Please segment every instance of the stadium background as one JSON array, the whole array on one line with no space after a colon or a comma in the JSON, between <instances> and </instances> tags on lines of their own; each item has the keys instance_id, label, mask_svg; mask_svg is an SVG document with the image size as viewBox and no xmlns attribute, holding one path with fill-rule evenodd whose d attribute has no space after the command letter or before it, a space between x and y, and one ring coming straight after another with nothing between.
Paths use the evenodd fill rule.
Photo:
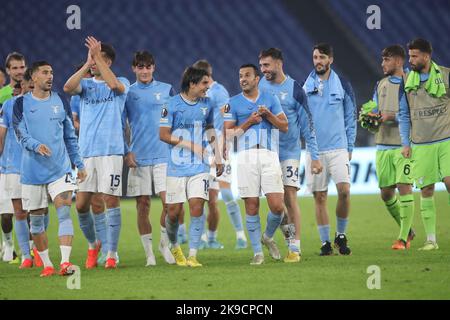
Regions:
<instances>
[{"instance_id":1,"label":"stadium background","mask_svg":"<svg viewBox=\"0 0 450 320\"><path fill-rule=\"evenodd\" d=\"M24 53L29 62L45 59L54 66L54 90L61 92L63 84L73 72L76 65L86 59L85 37L91 35L114 46L117 52L116 61L113 66L116 75L125 76L133 83L135 79L130 67L133 51L147 49L155 55L157 66L155 78L170 83L179 91L180 78L184 68L199 59L205 58L213 64L213 78L226 86L232 96L240 92L237 72L240 65L250 62L258 65L258 54L261 49L274 46L283 50L286 73L298 81L303 81L312 69L311 47L316 43L323 41L331 43L335 49L335 60L333 68L352 82L358 106L371 98L375 83L382 77L380 65L380 52L384 47L396 43L406 46L407 42L416 37L422 37L431 41L434 48L433 58L439 64L450 66L450 38L447 33L450 29L450 0L413 1L337 0L302 1L284 0L277 1L269 0L159 0L103 1L71 0L56 1L46 0L37 1L26 0L22 1L3 1L0 13L1 50L0 61L4 61L8 52L17 51ZM377 192L376 177L374 171L374 150L356 150L353 162L353 192ZM381 14L381 29L370 29L365 25L371 13L366 13L370 4L379 6ZM70 5L78 5L81 11L80 29L70 30L66 24L72 13L67 12ZM359 127L356 142L357 147L373 146L373 136Z\"/></svg>"},{"instance_id":2,"label":"stadium background","mask_svg":"<svg viewBox=\"0 0 450 320\"><path fill-rule=\"evenodd\" d=\"M431 41L435 50L434 57L438 64L450 67L450 14L450 0L401 0L397 1L357 0L280 1L270 0L133 0L127 1L3 0L0 11L0 64L13 49L24 53L29 62L46 58L55 68L54 89L61 92L62 86L77 64L85 59L86 53L83 38L92 34L102 41L112 43L117 51L117 60L112 70L134 82L134 76L130 68L132 53L139 49L149 49L157 58L156 79L172 83L178 89L180 76L185 67L200 58L206 58L214 65L214 78L224 84L233 95L239 92L237 69L242 63L251 62L258 64L257 55L262 48L276 46L284 51L286 72L297 80L303 80L312 69L311 46L318 41L329 41L335 48L335 70L350 79L355 90L358 106L370 98L375 83L381 76L379 53L383 47L395 43L405 44L419 35ZM83 269L81 290L68 290L65 278L39 279L37 269L19 270L16 265L0 263L0 300L27 299L181 299L180 304L192 299L420 299L450 299L450 275L448 271L450 246L450 225L447 193L440 192L435 195L438 214L437 232L441 250L428 253L416 251L425 239L420 213L419 194L415 194L416 206L414 222L418 235L410 251L396 252L389 249L398 229L387 213L378 195L352 195L352 209L349 230L353 255L349 257L335 256L325 261L317 255L320 245L314 217L314 206L312 198L300 199L302 211L302 263L298 265L278 263L268 260L264 267L256 269L248 264L252 250L234 251L234 233L228 217L221 219L219 239L226 245L224 250L202 252L200 257L205 266L201 271L166 266L157 250L160 204L153 201L151 218L155 231L154 247L159 264L151 270L143 267L144 255L136 228L134 200L123 201L123 226L120 244L121 267L112 276L99 268L90 272ZM359 181L372 192L378 192L373 169L375 151L364 147L373 145L372 137L359 128L355 154L352 164L354 172L352 194ZM72 217L75 227L75 239L72 261L82 267L85 257L86 242L79 228L73 204ZM56 212L51 205L50 242L53 262L57 263L59 255ZM67 30L67 8L73 3L81 7L81 30ZM381 30L369 30L366 26L368 5L378 5L381 10ZM367 267L379 265L382 271L382 290L369 290ZM261 221L265 221L268 210L266 202L262 198ZM336 197L330 197L329 209L336 207ZM417 308L400 308L400 312L417 312ZM118 308L99 308L103 314ZM282 244L282 236L277 232L277 243ZM294 311L305 306L295 302ZM158 301L151 309L165 305ZM221 212L225 213L225 205L220 201ZM170 316L171 309L163 311Z\"/></svg>"}]
</instances>

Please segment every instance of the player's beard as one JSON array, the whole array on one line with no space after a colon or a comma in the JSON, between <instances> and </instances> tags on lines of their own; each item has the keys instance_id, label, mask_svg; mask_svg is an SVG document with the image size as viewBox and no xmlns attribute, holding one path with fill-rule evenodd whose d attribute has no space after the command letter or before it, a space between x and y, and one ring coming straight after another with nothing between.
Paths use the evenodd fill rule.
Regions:
<instances>
[{"instance_id":1,"label":"player's beard","mask_svg":"<svg viewBox=\"0 0 450 320\"><path fill-rule=\"evenodd\" d=\"M324 65L322 70L318 70L316 66L315 65L315 70L316 74L321 75L325 74L329 69L330 67L330 63L328 63Z\"/></svg>"},{"instance_id":2,"label":"player's beard","mask_svg":"<svg viewBox=\"0 0 450 320\"><path fill-rule=\"evenodd\" d=\"M277 75L277 73L275 71L272 71L264 73L264 78L265 76L266 80L271 81L275 80Z\"/></svg>"},{"instance_id":3,"label":"player's beard","mask_svg":"<svg viewBox=\"0 0 450 320\"><path fill-rule=\"evenodd\" d=\"M20 83L23 79L24 74L23 76L23 74L19 74L12 78L15 82Z\"/></svg>"},{"instance_id":4,"label":"player's beard","mask_svg":"<svg viewBox=\"0 0 450 320\"><path fill-rule=\"evenodd\" d=\"M421 71L425 68L425 65L421 63L418 63L414 65L411 64L411 69L414 71L420 72Z\"/></svg>"}]
</instances>

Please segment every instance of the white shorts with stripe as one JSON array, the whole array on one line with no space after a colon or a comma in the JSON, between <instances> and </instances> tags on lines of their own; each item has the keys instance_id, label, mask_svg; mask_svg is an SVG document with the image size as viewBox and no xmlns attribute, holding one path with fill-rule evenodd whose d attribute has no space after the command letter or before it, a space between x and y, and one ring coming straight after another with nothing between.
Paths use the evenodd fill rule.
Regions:
<instances>
[{"instance_id":1,"label":"white shorts with stripe","mask_svg":"<svg viewBox=\"0 0 450 320\"><path fill-rule=\"evenodd\" d=\"M22 185L20 182L20 175L18 174L1 174L0 177L0 197L8 199L20 199L22 196Z\"/></svg>"},{"instance_id":2,"label":"white shorts with stripe","mask_svg":"<svg viewBox=\"0 0 450 320\"><path fill-rule=\"evenodd\" d=\"M166 191L166 183L167 163L162 163L160 164L152 165L133 168L130 168L128 175L127 192L127 197L134 197L144 195L152 195L152 186L154 185L154 190L156 194Z\"/></svg>"},{"instance_id":3,"label":"white shorts with stripe","mask_svg":"<svg viewBox=\"0 0 450 320\"><path fill-rule=\"evenodd\" d=\"M328 190L328 186L331 178L335 184L342 183L350 183L350 164L347 150L343 149L338 149L327 152L319 153L319 159L323 167L323 171L319 174L311 174L311 157L309 153L306 154L305 174L306 178L307 187L310 192L320 191L324 191Z\"/></svg>"},{"instance_id":4,"label":"white shorts with stripe","mask_svg":"<svg viewBox=\"0 0 450 320\"><path fill-rule=\"evenodd\" d=\"M259 197L262 191L264 194L273 193L284 193L282 178L282 171L277 153L266 149L250 149L238 152L237 163L238 187L240 198L255 197Z\"/></svg>"},{"instance_id":5,"label":"white shorts with stripe","mask_svg":"<svg viewBox=\"0 0 450 320\"><path fill-rule=\"evenodd\" d=\"M87 172L87 176L86 180L79 184L79 192L86 192L101 193L116 196L122 196L122 181L123 159L122 155L112 155L110 156L89 157L83 159L84 164Z\"/></svg>"},{"instance_id":6,"label":"white shorts with stripe","mask_svg":"<svg viewBox=\"0 0 450 320\"><path fill-rule=\"evenodd\" d=\"M63 176L57 180L53 182L48 184L38 185L31 185L23 184L22 193L22 201L23 209L28 211L46 208L48 207L48 195L50 195L52 201L60 194L69 191L73 191L77 190L77 186L74 177L72 177L71 173L68 173Z\"/></svg>"},{"instance_id":7,"label":"white shorts with stripe","mask_svg":"<svg viewBox=\"0 0 450 320\"><path fill-rule=\"evenodd\" d=\"M168 204L183 203L192 198L201 198L208 201L209 197L208 191L209 189L209 181L210 173L201 173L194 176L188 177L175 177L167 176L166 182L167 180L166 203Z\"/></svg>"}]
</instances>

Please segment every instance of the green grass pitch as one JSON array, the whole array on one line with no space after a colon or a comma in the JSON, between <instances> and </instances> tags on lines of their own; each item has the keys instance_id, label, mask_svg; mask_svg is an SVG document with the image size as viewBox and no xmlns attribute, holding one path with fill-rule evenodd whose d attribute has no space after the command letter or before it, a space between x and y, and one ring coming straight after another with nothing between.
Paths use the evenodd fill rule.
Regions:
<instances>
[{"instance_id":1,"label":"green grass pitch","mask_svg":"<svg viewBox=\"0 0 450 320\"><path fill-rule=\"evenodd\" d=\"M161 209L159 198L152 201L153 246L157 261L156 267L144 267L145 257L137 230L134 200L122 201L122 228L119 246L120 264L118 270L106 270L102 267L88 271L84 267L87 249L87 244L78 226L78 220L73 209L75 233L71 262L81 267L81 289L67 290L66 277L39 278L40 269L19 270L17 265L0 262L0 300L23 299L242 299L450 299L450 210L447 193L437 193L435 197L437 210L437 239L441 249L431 252L423 252L416 250L423 244L425 237L419 211L419 195L415 193L416 201L414 226L418 237L412 242L411 250L400 252L392 251L390 247L398 232L398 227L386 211L378 195L356 195L351 197L351 213L348 231L349 245L354 253L350 256L334 256L322 257L318 255L320 243L315 223L312 198L299 198L302 214L302 259L300 263L288 264L271 260L265 249L266 263L260 266L249 265L252 254L251 247L241 251L234 250L235 236L223 203L219 202L222 214L219 229L219 239L226 247L222 250L199 250L198 258L204 267L191 269L165 264L157 248L159 237L159 216ZM60 254L57 239L57 221L55 212L52 207L49 231L50 255L54 265L59 265ZM381 288L369 290L367 286L368 277L367 268L372 265L379 266ZM264 229L267 210L266 201L261 200L261 219ZM278 230L275 238L284 256L287 250ZM336 201L336 197L329 197L329 209L333 214ZM335 229L335 220L331 214L332 233ZM187 254L187 245L182 245L183 251ZM240 200L241 210L244 204Z\"/></svg>"}]
</instances>

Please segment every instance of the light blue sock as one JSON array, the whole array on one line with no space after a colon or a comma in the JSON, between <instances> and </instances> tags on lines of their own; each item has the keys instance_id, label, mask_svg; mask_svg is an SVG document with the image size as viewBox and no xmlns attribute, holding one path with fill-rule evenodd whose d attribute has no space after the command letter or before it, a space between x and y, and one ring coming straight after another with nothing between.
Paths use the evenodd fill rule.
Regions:
<instances>
[{"instance_id":1,"label":"light blue sock","mask_svg":"<svg viewBox=\"0 0 450 320\"><path fill-rule=\"evenodd\" d=\"M321 242L323 243L327 241L330 242L330 226L329 224L327 225L318 225L318 228Z\"/></svg>"},{"instance_id":2,"label":"light blue sock","mask_svg":"<svg viewBox=\"0 0 450 320\"><path fill-rule=\"evenodd\" d=\"M27 259L31 259L30 251L29 236L29 228L27 220L26 219L24 220L16 220L15 223L15 230L19 246L22 253L23 257Z\"/></svg>"},{"instance_id":3,"label":"light blue sock","mask_svg":"<svg viewBox=\"0 0 450 320\"><path fill-rule=\"evenodd\" d=\"M207 235L209 243L210 242L212 242L216 240L217 236L217 230L215 231L208 230Z\"/></svg>"},{"instance_id":4,"label":"light blue sock","mask_svg":"<svg viewBox=\"0 0 450 320\"><path fill-rule=\"evenodd\" d=\"M88 242L92 244L96 242L96 239L94 225L94 221L92 217L92 215L90 211L89 211L85 213L78 213L79 222L80 228L88 241Z\"/></svg>"},{"instance_id":5,"label":"light blue sock","mask_svg":"<svg viewBox=\"0 0 450 320\"><path fill-rule=\"evenodd\" d=\"M48 229L49 221L49 213L45 214L44 215L44 227L46 231Z\"/></svg>"},{"instance_id":6,"label":"light blue sock","mask_svg":"<svg viewBox=\"0 0 450 320\"><path fill-rule=\"evenodd\" d=\"M177 234L179 230L179 224L178 219L177 217L175 222L171 222L167 214L165 218L165 223L167 235L169 240L173 247L174 246L177 244Z\"/></svg>"},{"instance_id":7,"label":"light blue sock","mask_svg":"<svg viewBox=\"0 0 450 320\"><path fill-rule=\"evenodd\" d=\"M197 249L199 248L201 236L203 232L204 220L203 216L205 215L203 214L199 217L195 217L191 216L190 226L189 231L189 248L192 249Z\"/></svg>"},{"instance_id":8,"label":"light blue sock","mask_svg":"<svg viewBox=\"0 0 450 320\"><path fill-rule=\"evenodd\" d=\"M220 189L222 197L226 205L227 211L227 212L233 225L235 229L235 231L243 231L242 217L241 214L240 208L238 204L234 198L231 190L229 189Z\"/></svg>"},{"instance_id":9,"label":"light blue sock","mask_svg":"<svg viewBox=\"0 0 450 320\"><path fill-rule=\"evenodd\" d=\"M106 215L103 211L103 213L92 215L94 216L95 228L96 238L100 240L102 245L101 250L104 254L106 254L108 250L107 235L107 228Z\"/></svg>"},{"instance_id":10,"label":"light blue sock","mask_svg":"<svg viewBox=\"0 0 450 320\"><path fill-rule=\"evenodd\" d=\"M178 227L178 234L181 235L185 235L186 232L186 228L184 222L183 224L179 224Z\"/></svg>"},{"instance_id":11,"label":"light blue sock","mask_svg":"<svg viewBox=\"0 0 450 320\"><path fill-rule=\"evenodd\" d=\"M117 252L119 238L120 234L121 226L121 211L120 207L115 208L107 209L106 213L107 217L107 236L108 250L112 252Z\"/></svg>"},{"instance_id":12,"label":"light blue sock","mask_svg":"<svg viewBox=\"0 0 450 320\"><path fill-rule=\"evenodd\" d=\"M337 233L340 234L345 234L348 222L348 218L343 218L337 217Z\"/></svg>"},{"instance_id":13,"label":"light blue sock","mask_svg":"<svg viewBox=\"0 0 450 320\"><path fill-rule=\"evenodd\" d=\"M58 229L58 237L65 236L72 236L74 235L73 224L71 219L70 212L71 207L69 206L65 206L65 205L58 208L56 208L58 219L59 224Z\"/></svg>"},{"instance_id":14,"label":"light blue sock","mask_svg":"<svg viewBox=\"0 0 450 320\"><path fill-rule=\"evenodd\" d=\"M267 216L267 223L266 227L265 234L268 238L272 238L276 230L280 224L282 217L282 215L281 214L277 215L269 211L268 215Z\"/></svg>"},{"instance_id":15,"label":"light blue sock","mask_svg":"<svg viewBox=\"0 0 450 320\"><path fill-rule=\"evenodd\" d=\"M261 239L261 228L260 219L259 215L249 216L251 215L246 214L246 226L252 246L253 250L255 254L258 253L262 252Z\"/></svg>"}]
</instances>

